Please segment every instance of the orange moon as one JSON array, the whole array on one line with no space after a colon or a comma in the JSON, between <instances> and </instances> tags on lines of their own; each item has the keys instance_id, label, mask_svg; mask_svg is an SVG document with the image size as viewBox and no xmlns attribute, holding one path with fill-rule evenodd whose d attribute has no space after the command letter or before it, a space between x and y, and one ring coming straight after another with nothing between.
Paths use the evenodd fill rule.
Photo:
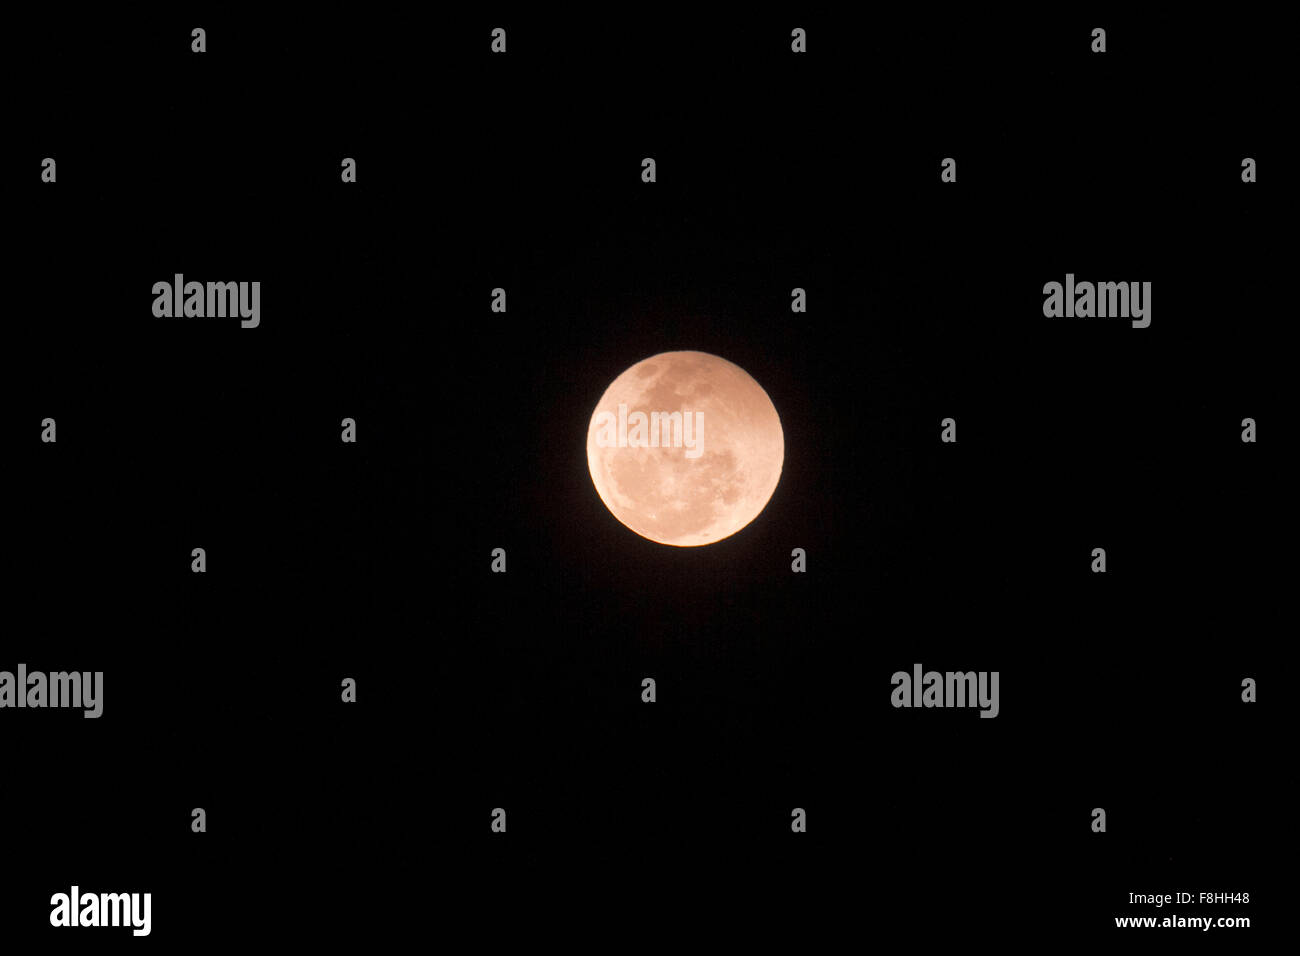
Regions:
<instances>
[{"instance_id":1,"label":"orange moon","mask_svg":"<svg viewBox=\"0 0 1300 956\"><path fill-rule=\"evenodd\" d=\"M588 467L597 493L614 517L637 534L655 542L680 547L707 545L732 535L753 521L768 503L778 483L784 459L784 438L779 416L767 393L746 371L719 356L697 351L675 351L656 354L629 367L608 386L592 414L587 440Z\"/></svg>"}]
</instances>

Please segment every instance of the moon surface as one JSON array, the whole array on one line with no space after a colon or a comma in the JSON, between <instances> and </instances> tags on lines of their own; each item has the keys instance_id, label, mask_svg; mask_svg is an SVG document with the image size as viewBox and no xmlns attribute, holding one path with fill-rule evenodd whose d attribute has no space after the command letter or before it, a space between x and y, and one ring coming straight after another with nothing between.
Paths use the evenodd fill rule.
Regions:
<instances>
[{"instance_id":1,"label":"moon surface","mask_svg":"<svg viewBox=\"0 0 1300 956\"><path fill-rule=\"evenodd\" d=\"M648 540L679 547L704 546L732 535L753 521L768 503L778 483L784 459L784 438L779 416L767 393L746 371L719 356L697 351L672 351L642 359L618 376L607 388L593 412L587 439L588 464L593 484L606 507L625 526ZM643 413L651 427L638 427L637 412ZM681 426L671 417L680 412Z\"/></svg>"}]
</instances>

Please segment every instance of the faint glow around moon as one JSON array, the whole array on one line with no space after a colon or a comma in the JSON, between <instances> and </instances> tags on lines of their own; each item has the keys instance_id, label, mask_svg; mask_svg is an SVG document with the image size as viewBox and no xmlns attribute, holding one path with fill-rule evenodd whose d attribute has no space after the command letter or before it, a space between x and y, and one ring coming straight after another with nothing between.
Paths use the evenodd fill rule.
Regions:
<instances>
[{"instance_id":1,"label":"faint glow around moon","mask_svg":"<svg viewBox=\"0 0 1300 956\"><path fill-rule=\"evenodd\" d=\"M607 508L620 522L643 537L663 544L685 547L709 544L738 532L760 514L777 486L783 465L784 441L779 416L765 390L743 369L718 356L693 350L657 354L628 368L609 385L593 412L587 439L588 464L594 486ZM637 428L637 411L652 419L658 426ZM678 412L684 424L680 430L666 416ZM668 435L681 436L681 447L668 442ZM698 435L690 426L699 423Z\"/></svg>"}]
</instances>

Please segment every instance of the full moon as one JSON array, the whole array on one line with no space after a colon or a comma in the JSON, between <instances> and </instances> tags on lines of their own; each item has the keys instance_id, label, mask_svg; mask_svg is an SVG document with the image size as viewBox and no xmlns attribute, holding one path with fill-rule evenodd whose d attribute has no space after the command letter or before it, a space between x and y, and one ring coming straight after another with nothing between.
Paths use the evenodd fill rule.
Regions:
<instances>
[{"instance_id":1,"label":"full moon","mask_svg":"<svg viewBox=\"0 0 1300 956\"><path fill-rule=\"evenodd\" d=\"M648 540L679 547L706 545L732 535L753 521L768 503L778 483L783 465L784 441L780 419L767 393L746 371L719 356L697 351L673 351L650 356L627 369L609 385L593 412L587 439L588 464L593 484L606 507L625 526Z\"/></svg>"}]
</instances>

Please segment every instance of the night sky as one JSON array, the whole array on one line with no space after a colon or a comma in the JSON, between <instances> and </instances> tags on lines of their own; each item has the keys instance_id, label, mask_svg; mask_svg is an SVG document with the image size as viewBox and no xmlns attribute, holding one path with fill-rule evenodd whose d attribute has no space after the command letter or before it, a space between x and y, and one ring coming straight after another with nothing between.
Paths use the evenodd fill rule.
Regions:
<instances>
[{"instance_id":1,"label":"night sky","mask_svg":"<svg viewBox=\"0 0 1300 956\"><path fill-rule=\"evenodd\" d=\"M138 944L125 930L51 930L48 897L69 887L151 892L158 944L279 938L385 947L398 941L691 940L694 929L815 949L862 939L1116 938L1130 892L1250 891L1252 904L1204 911L1254 919L1233 943L1262 938L1279 816L1282 381L1280 92L1266 23L927 17L907 23L769 14L446 15L427 25L360 9L352 19L273 23L196 12L24 24L12 76L49 75L19 95L4 157L12 251L4 381L10 455L10 609L0 668L104 670L105 714L0 710L8 890L0 895L2 938ZM786 456L777 492L749 527L704 548L666 548L628 531L601 504L586 468L586 427L605 387L640 358L682 348L723 355L763 385L782 419ZM262 324L152 317L149 287L178 273L200 281L261 280ZM1090 281L1151 281L1153 324L1044 318L1042 286L1069 273ZM1000 671L1000 715L890 707L891 673L925 669ZM789 53L791 27L808 29L809 53ZM1093 26L1108 27L1108 53L1088 52ZM208 53L189 52L191 27L207 27ZM38 181L42 157L58 158L57 184ZM1242 157L1258 159L1260 183L1241 183ZM505 57L488 52L496 25L509 31ZM358 183L339 182L341 157L357 159ZM190 833L191 808L207 809L209 833ZM57 444L37 439L44 416L58 419ZM1241 702L1242 678L1259 680L1259 703ZM207 549L208 572L190 573L191 548ZM358 443L338 441L345 416L358 420ZM508 833L489 831L492 808L508 810ZM791 833L791 808L807 809L808 833ZM357 704L339 701L344 676L358 680ZM1107 574L1090 572L1092 548L1107 549ZM1257 419L1259 442L1240 441L1242 418ZM1107 833L1089 831L1092 808L1107 809ZM791 573L791 549L807 550L808 573ZM946 156L958 159L957 183L938 180ZM508 312L489 311L494 287L508 290ZM808 313L791 313L792 288L807 290ZM507 549L507 574L489 572L495 547ZM938 440L950 415L959 441Z\"/></svg>"}]
</instances>

